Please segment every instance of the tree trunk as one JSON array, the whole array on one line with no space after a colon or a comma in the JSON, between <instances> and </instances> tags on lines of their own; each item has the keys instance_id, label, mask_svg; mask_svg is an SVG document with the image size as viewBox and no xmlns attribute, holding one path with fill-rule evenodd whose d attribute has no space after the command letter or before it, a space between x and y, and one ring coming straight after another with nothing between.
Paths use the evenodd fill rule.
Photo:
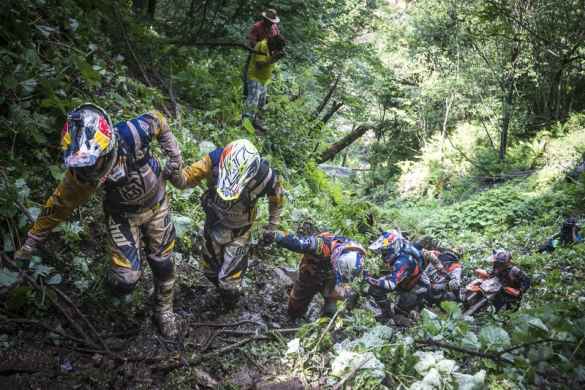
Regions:
<instances>
[{"instance_id":1,"label":"tree trunk","mask_svg":"<svg viewBox=\"0 0 585 390\"><path fill-rule=\"evenodd\" d=\"M333 83L331 85L328 92L316 110L313 115L314 117L318 117L326 106L333 95L337 87L340 78L339 74L335 79Z\"/></svg>"},{"instance_id":2,"label":"tree trunk","mask_svg":"<svg viewBox=\"0 0 585 390\"><path fill-rule=\"evenodd\" d=\"M321 124L327 124L328 122L335 113L339 111L339 110L344 104L341 102L334 102L332 106L329 111L325 114L321 122L323 123Z\"/></svg>"},{"instance_id":3,"label":"tree trunk","mask_svg":"<svg viewBox=\"0 0 585 390\"><path fill-rule=\"evenodd\" d=\"M441 162L442 162L444 158L445 152L444 143L445 145L445 139L447 135L447 128L450 110L454 99L454 97L451 93L445 100L445 111L444 118L442 126L441 143Z\"/></svg>"},{"instance_id":4,"label":"tree trunk","mask_svg":"<svg viewBox=\"0 0 585 390\"><path fill-rule=\"evenodd\" d=\"M157 1L158 0L149 0L148 2L147 15L150 21L154 20L155 16Z\"/></svg>"},{"instance_id":5,"label":"tree trunk","mask_svg":"<svg viewBox=\"0 0 585 390\"><path fill-rule=\"evenodd\" d=\"M148 0L133 0L132 3L132 7L136 15L141 16L142 16L146 5L146 1Z\"/></svg>"},{"instance_id":6,"label":"tree trunk","mask_svg":"<svg viewBox=\"0 0 585 390\"><path fill-rule=\"evenodd\" d=\"M502 88L504 88L505 94L503 102L502 124L500 138L499 161L504 161L507 148L508 140L509 126L511 119L513 107L513 96L515 84L515 72L516 64L520 50L517 41L511 52L511 68L507 74L506 81L502 83Z\"/></svg>"},{"instance_id":7,"label":"tree trunk","mask_svg":"<svg viewBox=\"0 0 585 390\"><path fill-rule=\"evenodd\" d=\"M333 144L320 155L318 159L318 163L323 163L330 160L336 156L340 152L350 145L365 134L369 130L377 128L382 125L364 124L359 126L353 130L339 141Z\"/></svg>"},{"instance_id":8,"label":"tree trunk","mask_svg":"<svg viewBox=\"0 0 585 390\"><path fill-rule=\"evenodd\" d=\"M504 100L503 105L502 124L500 136L499 161L504 161L507 148L508 138L509 125L511 118L512 113L513 93L513 81L509 79L507 93Z\"/></svg>"}]
</instances>

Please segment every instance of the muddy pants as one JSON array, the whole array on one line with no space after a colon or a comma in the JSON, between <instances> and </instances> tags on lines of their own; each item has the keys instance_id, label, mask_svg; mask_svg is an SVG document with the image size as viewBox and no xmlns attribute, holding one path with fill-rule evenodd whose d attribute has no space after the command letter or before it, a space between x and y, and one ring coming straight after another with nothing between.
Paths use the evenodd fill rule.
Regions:
<instances>
[{"instance_id":1,"label":"muddy pants","mask_svg":"<svg viewBox=\"0 0 585 390\"><path fill-rule=\"evenodd\" d=\"M301 260L299 268L299 277L289 294L288 305L288 313L291 318L299 318L305 314L311 301L316 294L320 293L324 296L325 302L323 310L324 314L329 315L335 313L337 299L335 293L335 277L330 262L325 260L321 260L306 254Z\"/></svg>"},{"instance_id":2,"label":"muddy pants","mask_svg":"<svg viewBox=\"0 0 585 390\"><path fill-rule=\"evenodd\" d=\"M206 224L204 231L205 243L203 249L203 259L202 264L204 275L214 284L224 290L237 291L241 290L241 282L248 265L248 256L250 233L250 227L235 230L224 227L218 224L210 227Z\"/></svg>"},{"instance_id":3,"label":"muddy pants","mask_svg":"<svg viewBox=\"0 0 585 390\"><path fill-rule=\"evenodd\" d=\"M121 296L131 293L141 276L141 238L145 243L146 258L152 270L155 288L156 311L172 311L173 302L174 266L171 255L175 244L175 230L171 220L168 202L166 199L159 204L149 210L134 214L110 214L106 215L109 234L109 242L112 258L112 264L108 279L114 294Z\"/></svg>"}]
</instances>

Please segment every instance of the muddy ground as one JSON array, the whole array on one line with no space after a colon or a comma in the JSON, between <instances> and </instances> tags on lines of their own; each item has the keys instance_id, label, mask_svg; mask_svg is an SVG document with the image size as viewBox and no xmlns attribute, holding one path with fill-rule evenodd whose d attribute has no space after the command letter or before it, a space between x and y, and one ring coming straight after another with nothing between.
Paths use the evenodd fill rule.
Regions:
<instances>
[{"instance_id":1,"label":"muddy ground","mask_svg":"<svg viewBox=\"0 0 585 390\"><path fill-rule=\"evenodd\" d=\"M64 315L47 301L43 303L47 310L40 316L37 311L25 318L15 319L14 315L0 317L0 389L139 389L174 388L295 389L307 388L297 378L291 377L283 359L287 341L294 337L296 324L290 323L286 315L287 290L293 282L283 269L269 266L255 252L251 257L245 284L245 294L238 303L222 301L215 289L201 274L194 256L184 259L179 254L177 261L177 281L175 291L175 308L180 324L180 336L175 340L167 340L161 337L152 321L152 307L149 296L152 289L151 277L146 269L132 304L122 307L115 307L96 299L83 299L73 285L63 284L58 287L84 312L101 339L113 353L108 353L71 306L60 300L72 318L95 343L92 347L81 341L73 341L66 335L81 338ZM316 301L309 310L309 317L318 316L319 307ZM53 294L50 289L45 289L47 294Z\"/></svg>"}]
</instances>

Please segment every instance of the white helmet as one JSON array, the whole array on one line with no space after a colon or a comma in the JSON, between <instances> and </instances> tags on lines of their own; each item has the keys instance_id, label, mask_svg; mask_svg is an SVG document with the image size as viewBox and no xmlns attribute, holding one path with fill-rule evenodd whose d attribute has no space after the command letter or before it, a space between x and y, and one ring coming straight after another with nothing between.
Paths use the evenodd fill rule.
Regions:
<instances>
[{"instance_id":1,"label":"white helmet","mask_svg":"<svg viewBox=\"0 0 585 390\"><path fill-rule=\"evenodd\" d=\"M363 271L363 264L364 256L363 252L356 250L350 250L342 253L335 258L335 264L334 262L336 278L338 282L350 282Z\"/></svg>"},{"instance_id":2,"label":"white helmet","mask_svg":"<svg viewBox=\"0 0 585 390\"><path fill-rule=\"evenodd\" d=\"M249 141L245 139L241 139L232 142L225 147L221 155L219 165L219 176L216 190L219 196L224 200L228 201L238 199L242 191L250 180L255 176L259 169L261 161L260 155L254 145Z\"/></svg>"}]
</instances>

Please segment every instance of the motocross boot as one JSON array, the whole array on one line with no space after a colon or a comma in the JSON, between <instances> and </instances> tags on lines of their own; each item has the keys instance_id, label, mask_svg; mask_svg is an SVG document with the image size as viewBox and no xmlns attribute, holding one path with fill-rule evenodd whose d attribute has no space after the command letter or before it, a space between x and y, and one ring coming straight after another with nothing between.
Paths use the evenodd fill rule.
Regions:
<instances>
[{"instance_id":1,"label":"motocross boot","mask_svg":"<svg viewBox=\"0 0 585 390\"><path fill-rule=\"evenodd\" d=\"M154 318L162 335L167 338L172 338L178 335L178 329L175 315L173 311L173 292L174 278L165 282L155 281L155 301Z\"/></svg>"}]
</instances>

